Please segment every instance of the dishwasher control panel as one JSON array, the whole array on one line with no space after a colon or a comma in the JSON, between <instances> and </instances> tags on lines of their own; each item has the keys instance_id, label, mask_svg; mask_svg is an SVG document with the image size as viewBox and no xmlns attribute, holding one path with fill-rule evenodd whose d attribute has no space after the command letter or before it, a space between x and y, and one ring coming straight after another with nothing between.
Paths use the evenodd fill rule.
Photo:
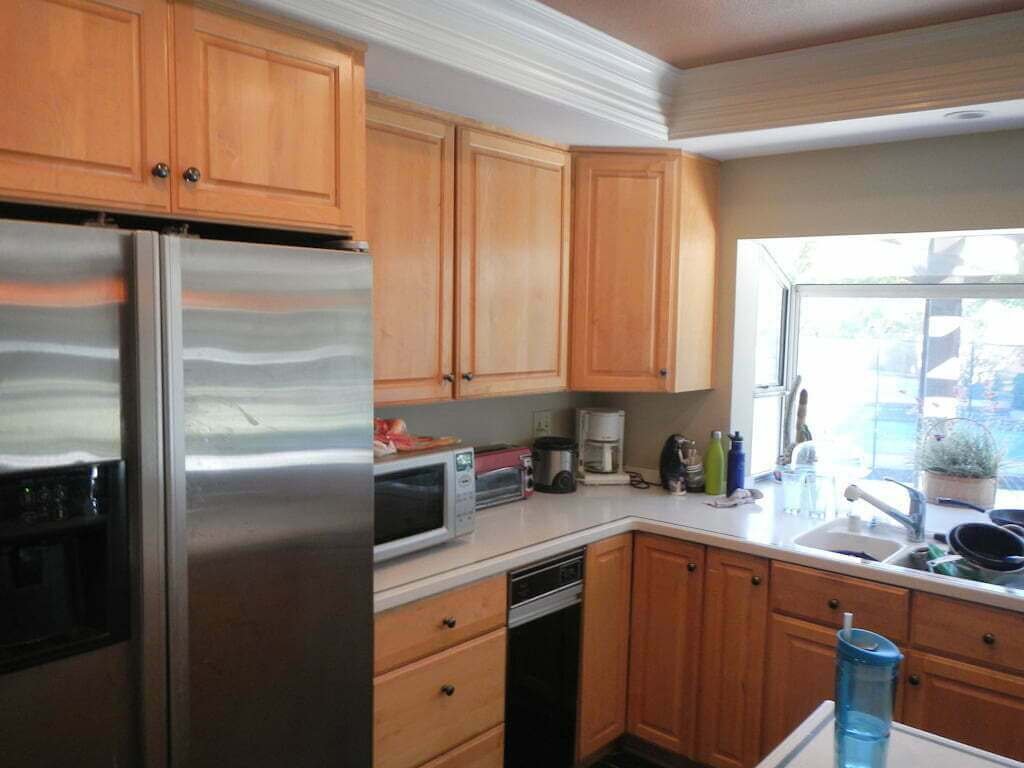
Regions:
<instances>
[{"instance_id":1,"label":"dishwasher control panel","mask_svg":"<svg viewBox=\"0 0 1024 768\"><path fill-rule=\"evenodd\" d=\"M510 608L568 588L582 583L584 573L584 550L580 549L509 573L509 598L508 603Z\"/></svg>"}]
</instances>

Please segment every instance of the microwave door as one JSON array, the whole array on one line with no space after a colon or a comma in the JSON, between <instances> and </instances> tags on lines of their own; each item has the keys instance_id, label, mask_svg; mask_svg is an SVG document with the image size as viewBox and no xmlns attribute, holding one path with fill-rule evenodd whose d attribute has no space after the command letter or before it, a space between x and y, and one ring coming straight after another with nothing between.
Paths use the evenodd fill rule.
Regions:
<instances>
[{"instance_id":1,"label":"microwave door","mask_svg":"<svg viewBox=\"0 0 1024 768\"><path fill-rule=\"evenodd\" d=\"M374 507L375 511L374 558L378 562L444 542L452 537L452 525L450 501L454 478L450 462L436 462L393 471L382 472L375 477Z\"/></svg>"}]
</instances>

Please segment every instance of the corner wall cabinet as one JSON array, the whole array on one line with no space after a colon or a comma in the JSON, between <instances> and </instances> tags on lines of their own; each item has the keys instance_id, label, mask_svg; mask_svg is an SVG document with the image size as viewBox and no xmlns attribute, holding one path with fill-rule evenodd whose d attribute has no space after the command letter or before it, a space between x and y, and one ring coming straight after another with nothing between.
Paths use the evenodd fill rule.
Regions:
<instances>
[{"instance_id":1,"label":"corner wall cabinet","mask_svg":"<svg viewBox=\"0 0 1024 768\"><path fill-rule=\"evenodd\" d=\"M718 163L673 151L615 150L574 150L573 308L570 386L575 390L603 391L676 392L711 388L718 201Z\"/></svg>"},{"instance_id":2,"label":"corner wall cabinet","mask_svg":"<svg viewBox=\"0 0 1024 768\"><path fill-rule=\"evenodd\" d=\"M375 266L375 404L438 402L451 399L565 390L568 380L570 157L566 151L554 146L460 122L459 118L373 95L368 105L368 223Z\"/></svg>"},{"instance_id":3,"label":"corner wall cabinet","mask_svg":"<svg viewBox=\"0 0 1024 768\"><path fill-rule=\"evenodd\" d=\"M0 27L9 41L0 68L6 87L0 106L0 194L5 198L203 219L363 234L365 172L363 55L360 47L285 21L265 19L197 0L11 0L0 5Z\"/></svg>"}]
</instances>

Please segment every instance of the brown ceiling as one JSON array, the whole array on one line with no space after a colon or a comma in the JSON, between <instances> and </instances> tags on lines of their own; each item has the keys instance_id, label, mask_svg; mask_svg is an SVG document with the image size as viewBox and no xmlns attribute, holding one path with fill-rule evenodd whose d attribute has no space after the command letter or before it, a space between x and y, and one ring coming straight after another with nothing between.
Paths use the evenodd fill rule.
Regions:
<instances>
[{"instance_id":1,"label":"brown ceiling","mask_svg":"<svg viewBox=\"0 0 1024 768\"><path fill-rule=\"evenodd\" d=\"M690 67L732 60L1024 8L1024 0L541 0L545 4L679 67Z\"/></svg>"}]
</instances>

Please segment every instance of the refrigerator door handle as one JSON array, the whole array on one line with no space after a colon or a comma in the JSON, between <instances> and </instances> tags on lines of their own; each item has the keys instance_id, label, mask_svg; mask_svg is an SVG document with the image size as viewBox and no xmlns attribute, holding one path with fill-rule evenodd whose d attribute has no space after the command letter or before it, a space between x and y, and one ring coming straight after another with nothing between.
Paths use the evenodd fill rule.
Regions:
<instances>
[{"instance_id":1,"label":"refrigerator door handle","mask_svg":"<svg viewBox=\"0 0 1024 768\"><path fill-rule=\"evenodd\" d=\"M140 231L135 233L130 279L133 316L131 343L134 376L127 377L134 388L131 409L135 470L131 475L136 486L133 490L138 500L138 529L134 571L137 575L137 599L133 631L140 686L139 701L143 764L149 768L166 768L168 751L167 732L167 641L166 600L163 420L161 366L162 346L159 241L155 233Z\"/></svg>"},{"instance_id":2,"label":"refrigerator door handle","mask_svg":"<svg viewBox=\"0 0 1024 768\"><path fill-rule=\"evenodd\" d=\"M178 239L163 236L160 240L160 273L162 316L163 423L166 489L165 495L167 556L169 712L170 765L174 768L187 768L189 737L189 677L188 636L189 618L188 595L188 553L187 549L184 399L181 257Z\"/></svg>"}]
</instances>

